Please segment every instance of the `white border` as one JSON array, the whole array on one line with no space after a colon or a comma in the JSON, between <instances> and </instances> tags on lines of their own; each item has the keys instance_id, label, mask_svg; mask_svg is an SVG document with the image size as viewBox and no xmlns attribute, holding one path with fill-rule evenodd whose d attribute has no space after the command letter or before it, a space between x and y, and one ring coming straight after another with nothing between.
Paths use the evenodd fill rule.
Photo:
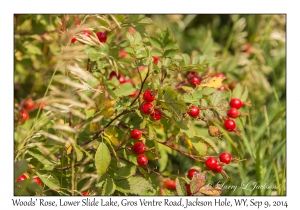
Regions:
<instances>
[{"instance_id":1,"label":"white border","mask_svg":"<svg viewBox=\"0 0 300 210\"><path fill-rule=\"evenodd\" d=\"M1 168L1 176L0 205L6 209L12 207L13 183L13 119L13 13L34 13L38 14L45 13L125 13L176 13L180 14L187 13L226 13L287 13L287 70L287 95L288 99L287 112L287 117L288 121L287 126L288 169L287 174L287 197L241 197L245 199L253 199L267 201L283 201L288 200L288 208L295 209L299 206L297 199L299 200L299 181L295 178L299 173L299 140L298 135L299 123L299 88L298 86L300 77L299 73L300 71L298 62L299 58L299 18L296 1L289 1L267 0L263 1L259 0L245 1L236 0L226 1L191 1L187 0L183 1L164 1L160 0L142 1L138 0L130 1L96 1L92 0L88 1L45 1L29 0L25 1L1 1L0 8L1 44L0 54L1 62L1 94L2 100L0 112L1 119L1 150L0 154ZM45 197L44 199L58 201L60 197ZM81 200L83 197L72 197L67 200ZM125 199L122 197L113 197L114 200L120 200ZM205 200L212 200L217 197L206 197ZM138 199L143 197L126 197L124 198ZM226 197L232 201L238 197ZM156 200L165 199L162 197L155 197ZM57 209L68 209L65 207L57 207ZM125 209L131 209L134 207L122 207ZM109 197L103 197L103 199L109 199ZM174 201L179 197L173 197ZM170 209L175 207L163 207ZM152 199L150 196L145 199ZM96 207L101 209L106 207ZM66 200L66 197L61 198Z\"/></svg>"}]
</instances>

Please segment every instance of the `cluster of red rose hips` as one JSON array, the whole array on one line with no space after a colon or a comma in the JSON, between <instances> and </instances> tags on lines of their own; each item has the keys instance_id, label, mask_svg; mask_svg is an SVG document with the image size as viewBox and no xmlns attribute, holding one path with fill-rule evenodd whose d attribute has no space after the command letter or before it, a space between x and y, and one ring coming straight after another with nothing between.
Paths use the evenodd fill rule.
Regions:
<instances>
[{"instance_id":1,"label":"cluster of red rose hips","mask_svg":"<svg viewBox=\"0 0 300 210\"><path fill-rule=\"evenodd\" d=\"M35 102L31 99L28 99L24 100L21 104L21 110L22 110L19 115L19 121L22 122L26 122L29 118L29 112L33 111L36 107L36 106ZM47 105L43 102L41 102L37 104L37 108L38 107L42 109Z\"/></svg>"},{"instance_id":2,"label":"cluster of red rose hips","mask_svg":"<svg viewBox=\"0 0 300 210\"><path fill-rule=\"evenodd\" d=\"M144 155L146 148L145 144L142 142L136 142L131 148L132 151L138 155L137 159L137 163L141 166L144 166L148 164L148 159L146 155ZM131 138L137 140L141 139L143 131L137 129L133 129L131 132Z\"/></svg>"},{"instance_id":3,"label":"cluster of red rose hips","mask_svg":"<svg viewBox=\"0 0 300 210\"><path fill-rule=\"evenodd\" d=\"M230 118L236 118L240 116L238 109L239 109L243 106L243 102L239 99L237 98L233 98L232 100L231 98L230 104L231 108L228 110L227 115ZM224 128L229 131L235 131L236 129L236 124L234 120L232 119L226 119L224 123Z\"/></svg>"},{"instance_id":4,"label":"cluster of red rose hips","mask_svg":"<svg viewBox=\"0 0 300 210\"><path fill-rule=\"evenodd\" d=\"M22 181L27 180L29 176L25 174L23 174L15 180L17 181L15 182L19 182ZM35 176L34 178L33 176L33 179L37 184L42 185L42 183L39 177Z\"/></svg>"},{"instance_id":5,"label":"cluster of red rose hips","mask_svg":"<svg viewBox=\"0 0 300 210\"><path fill-rule=\"evenodd\" d=\"M205 163L207 168L211 170L216 173L219 173L223 171L223 167L218 161L215 157L209 157L206 161ZM224 152L219 156L220 162L221 162L225 164L229 164L232 160L232 158L231 154L227 153L228 152Z\"/></svg>"},{"instance_id":6,"label":"cluster of red rose hips","mask_svg":"<svg viewBox=\"0 0 300 210\"><path fill-rule=\"evenodd\" d=\"M161 113L160 109L154 108L153 104L150 102L153 102L155 99L155 91L147 90L143 93L143 98L145 102L141 105L141 112L144 114L150 114L151 118L151 119L156 120L160 120L162 116L162 111Z\"/></svg>"}]
</instances>

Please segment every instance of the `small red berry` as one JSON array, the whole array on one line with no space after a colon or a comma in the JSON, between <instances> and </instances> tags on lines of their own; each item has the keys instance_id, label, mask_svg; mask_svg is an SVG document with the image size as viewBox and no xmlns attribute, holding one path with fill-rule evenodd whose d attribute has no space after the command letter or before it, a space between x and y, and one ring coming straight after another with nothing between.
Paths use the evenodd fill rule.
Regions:
<instances>
[{"instance_id":1,"label":"small red berry","mask_svg":"<svg viewBox=\"0 0 300 210\"><path fill-rule=\"evenodd\" d=\"M217 89L223 91L226 90L226 87L223 85L219 88Z\"/></svg>"},{"instance_id":2,"label":"small red berry","mask_svg":"<svg viewBox=\"0 0 300 210\"><path fill-rule=\"evenodd\" d=\"M91 33L87 30L83 30L82 33L83 34L89 37L91 37Z\"/></svg>"},{"instance_id":3,"label":"small red berry","mask_svg":"<svg viewBox=\"0 0 300 210\"><path fill-rule=\"evenodd\" d=\"M20 121L22 122L26 122L29 118L29 114L25 111L24 110L20 112Z\"/></svg>"},{"instance_id":4,"label":"small red berry","mask_svg":"<svg viewBox=\"0 0 300 210\"><path fill-rule=\"evenodd\" d=\"M146 90L143 95L144 100L147 102L151 102L155 100L155 94L152 94L154 93L150 90Z\"/></svg>"},{"instance_id":5,"label":"small red berry","mask_svg":"<svg viewBox=\"0 0 300 210\"><path fill-rule=\"evenodd\" d=\"M201 78L198 76L191 76L193 77L189 77L188 80L188 81L191 85L196 86L201 84Z\"/></svg>"},{"instance_id":6,"label":"small red berry","mask_svg":"<svg viewBox=\"0 0 300 210\"><path fill-rule=\"evenodd\" d=\"M189 75L194 76L198 75L198 72L192 71L187 71L187 76L191 76Z\"/></svg>"},{"instance_id":7,"label":"small red berry","mask_svg":"<svg viewBox=\"0 0 300 210\"><path fill-rule=\"evenodd\" d=\"M199 172L198 170L194 169L190 169L188 172L188 178L191 179L192 179L195 174Z\"/></svg>"},{"instance_id":8,"label":"small red berry","mask_svg":"<svg viewBox=\"0 0 300 210\"><path fill-rule=\"evenodd\" d=\"M225 78L225 75L223 73L219 72L220 73L217 73L216 72L215 77L217 77Z\"/></svg>"},{"instance_id":9,"label":"small red berry","mask_svg":"<svg viewBox=\"0 0 300 210\"><path fill-rule=\"evenodd\" d=\"M99 40L99 41L105 43L107 39L107 34L104 32L99 32L98 31L97 36Z\"/></svg>"},{"instance_id":10,"label":"small red berry","mask_svg":"<svg viewBox=\"0 0 300 210\"><path fill-rule=\"evenodd\" d=\"M230 90L233 90L235 88L236 84L236 82L233 82L228 85L228 86Z\"/></svg>"},{"instance_id":11,"label":"small red berry","mask_svg":"<svg viewBox=\"0 0 300 210\"><path fill-rule=\"evenodd\" d=\"M89 193L85 191L85 192L82 193L82 196L89 196Z\"/></svg>"},{"instance_id":12,"label":"small red berry","mask_svg":"<svg viewBox=\"0 0 300 210\"><path fill-rule=\"evenodd\" d=\"M217 165L218 167L218 162L216 158L212 157L211 157L207 159L206 162L206 166L207 168L212 170L216 169Z\"/></svg>"},{"instance_id":13,"label":"small red berry","mask_svg":"<svg viewBox=\"0 0 300 210\"><path fill-rule=\"evenodd\" d=\"M128 55L127 54L124 50L125 49L123 49L119 51L119 56L120 58L124 58Z\"/></svg>"},{"instance_id":14,"label":"small red berry","mask_svg":"<svg viewBox=\"0 0 300 210\"><path fill-rule=\"evenodd\" d=\"M143 155L145 154L140 154L137 158L137 162L140 166L144 166L148 164L148 160L147 156Z\"/></svg>"},{"instance_id":15,"label":"small red berry","mask_svg":"<svg viewBox=\"0 0 300 210\"><path fill-rule=\"evenodd\" d=\"M227 116L233 118L235 118L239 117L238 109L234 108L230 108L227 113Z\"/></svg>"},{"instance_id":16,"label":"small red berry","mask_svg":"<svg viewBox=\"0 0 300 210\"><path fill-rule=\"evenodd\" d=\"M142 131L137 129L133 129L131 132L131 138L138 140L139 139L142 137L142 133L144 133Z\"/></svg>"},{"instance_id":17,"label":"small red berry","mask_svg":"<svg viewBox=\"0 0 300 210\"><path fill-rule=\"evenodd\" d=\"M37 106L38 106L42 111L46 105L46 103L44 102L39 102Z\"/></svg>"},{"instance_id":18,"label":"small red berry","mask_svg":"<svg viewBox=\"0 0 300 210\"><path fill-rule=\"evenodd\" d=\"M164 183L164 187L167 189L172 190L176 190L176 184L175 180L165 180Z\"/></svg>"},{"instance_id":19,"label":"small red berry","mask_svg":"<svg viewBox=\"0 0 300 210\"><path fill-rule=\"evenodd\" d=\"M74 36L73 38L72 36L71 43L72 43L76 42L77 38Z\"/></svg>"},{"instance_id":20,"label":"small red berry","mask_svg":"<svg viewBox=\"0 0 300 210\"><path fill-rule=\"evenodd\" d=\"M222 162L228 164L231 162L232 158L231 154L227 153L228 152L224 152L219 156L220 162Z\"/></svg>"},{"instance_id":21,"label":"small red berry","mask_svg":"<svg viewBox=\"0 0 300 210\"><path fill-rule=\"evenodd\" d=\"M145 152L146 148L145 144L142 142L137 142L131 147L133 148L131 148L134 153L139 154L143 154Z\"/></svg>"},{"instance_id":22,"label":"small red berry","mask_svg":"<svg viewBox=\"0 0 300 210\"><path fill-rule=\"evenodd\" d=\"M153 60L153 64L157 65L159 60L159 56L152 56Z\"/></svg>"},{"instance_id":23,"label":"small red berry","mask_svg":"<svg viewBox=\"0 0 300 210\"><path fill-rule=\"evenodd\" d=\"M242 107L243 106L243 102L239 99L237 98L233 98L232 100L231 98L230 105L232 107L238 109Z\"/></svg>"},{"instance_id":24,"label":"small red berry","mask_svg":"<svg viewBox=\"0 0 300 210\"><path fill-rule=\"evenodd\" d=\"M190 187L190 184L185 183L187 184L185 184L187 195L190 196L192 195Z\"/></svg>"},{"instance_id":25,"label":"small red berry","mask_svg":"<svg viewBox=\"0 0 300 210\"><path fill-rule=\"evenodd\" d=\"M109 76L109 80L110 80L114 77L117 77L117 75L115 71L112 71Z\"/></svg>"},{"instance_id":26,"label":"small red berry","mask_svg":"<svg viewBox=\"0 0 300 210\"><path fill-rule=\"evenodd\" d=\"M151 114L153 111L153 105L150 103L145 103L143 104L142 104L141 108L141 112L145 114Z\"/></svg>"},{"instance_id":27,"label":"small red berry","mask_svg":"<svg viewBox=\"0 0 300 210\"><path fill-rule=\"evenodd\" d=\"M138 70L140 70L140 71L145 69L147 67L145 66L138 66Z\"/></svg>"},{"instance_id":28,"label":"small red berry","mask_svg":"<svg viewBox=\"0 0 300 210\"><path fill-rule=\"evenodd\" d=\"M33 180L37 182L37 184L42 185L42 183L39 177L33 177Z\"/></svg>"},{"instance_id":29,"label":"small red berry","mask_svg":"<svg viewBox=\"0 0 300 210\"><path fill-rule=\"evenodd\" d=\"M17 181L15 182L23 181L27 179L26 175L24 174L23 174L15 180Z\"/></svg>"},{"instance_id":30,"label":"small red berry","mask_svg":"<svg viewBox=\"0 0 300 210\"><path fill-rule=\"evenodd\" d=\"M221 165L218 165L214 170L213 168L213 172L218 173L222 172L223 168Z\"/></svg>"},{"instance_id":31,"label":"small red berry","mask_svg":"<svg viewBox=\"0 0 300 210\"><path fill-rule=\"evenodd\" d=\"M134 93L129 95L129 97L135 98L138 94L140 92L137 90L136 89Z\"/></svg>"},{"instance_id":32,"label":"small red berry","mask_svg":"<svg viewBox=\"0 0 300 210\"><path fill-rule=\"evenodd\" d=\"M152 112L150 116L151 116L152 119L156 120L160 120L160 119L162 116L162 112L158 109L155 108L153 112Z\"/></svg>"},{"instance_id":33,"label":"small red berry","mask_svg":"<svg viewBox=\"0 0 300 210\"><path fill-rule=\"evenodd\" d=\"M197 117L199 115L200 111L198 107L196 106L190 106L189 109L189 115L192 117Z\"/></svg>"},{"instance_id":34,"label":"small red berry","mask_svg":"<svg viewBox=\"0 0 300 210\"><path fill-rule=\"evenodd\" d=\"M118 79L121 85L122 84L123 84L127 82L126 78L122 75L119 75Z\"/></svg>"},{"instance_id":35,"label":"small red berry","mask_svg":"<svg viewBox=\"0 0 300 210\"><path fill-rule=\"evenodd\" d=\"M25 100L24 100L22 104L24 110L28 111L32 111L35 107L35 104L33 100L29 99Z\"/></svg>"},{"instance_id":36,"label":"small red berry","mask_svg":"<svg viewBox=\"0 0 300 210\"><path fill-rule=\"evenodd\" d=\"M134 35L135 31L136 30L132 27L130 27L129 26L128 31L131 35Z\"/></svg>"},{"instance_id":37,"label":"small red berry","mask_svg":"<svg viewBox=\"0 0 300 210\"><path fill-rule=\"evenodd\" d=\"M236 124L234 120L230 119L226 119L224 123L224 126L226 130L230 131L234 131L236 128Z\"/></svg>"}]
</instances>

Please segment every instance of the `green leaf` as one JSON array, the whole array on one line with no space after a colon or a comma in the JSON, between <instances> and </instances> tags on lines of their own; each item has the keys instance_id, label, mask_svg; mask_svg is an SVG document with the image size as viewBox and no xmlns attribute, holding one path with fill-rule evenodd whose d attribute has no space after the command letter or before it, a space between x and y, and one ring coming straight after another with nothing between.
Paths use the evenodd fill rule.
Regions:
<instances>
[{"instance_id":1,"label":"green leaf","mask_svg":"<svg viewBox=\"0 0 300 210\"><path fill-rule=\"evenodd\" d=\"M187 92L191 92L195 89L193 87L185 86L180 87L185 91Z\"/></svg>"},{"instance_id":2,"label":"green leaf","mask_svg":"<svg viewBox=\"0 0 300 210\"><path fill-rule=\"evenodd\" d=\"M101 54L97 52L93 52L89 54L89 57L91 61L96 61L100 59L101 58Z\"/></svg>"},{"instance_id":3,"label":"green leaf","mask_svg":"<svg viewBox=\"0 0 300 210\"><path fill-rule=\"evenodd\" d=\"M155 131L154 126L153 128L152 124L149 123L148 125L149 129L149 140L153 140L154 139L156 134Z\"/></svg>"},{"instance_id":4,"label":"green leaf","mask_svg":"<svg viewBox=\"0 0 300 210\"><path fill-rule=\"evenodd\" d=\"M28 162L24 159L22 160L16 161L14 164L14 180L15 180L22 175L22 174L26 172L28 168Z\"/></svg>"},{"instance_id":5,"label":"green leaf","mask_svg":"<svg viewBox=\"0 0 300 210\"><path fill-rule=\"evenodd\" d=\"M187 195L185 184L185 181L177 177L175 181L176 181L176 191L178 195L179 196L183 196Z\"/></svg>"},{"instance_id":6,"label":"green leaf","mask_svg":"<svg viewBox=\"0 0 300 210\"><path fill-rule=\"evenodd\" d=\"M204 143L195 138L191 138L191 141L196 150L198 151L199 155L206 155L207 151L207 145Z\"/></svg>"},{"instance_id":7,"label":"green leaf","mask_svg":"<svg viewBox=\"0 0 300 210\"><path fill-rule=\"evenodd\" d=\"M206 100L202 98L200 101L201 107L207 107L208 105Z\"/></svg>"},{"instance_id":8,"label":"green leaf","mask_svg":"<svg viewBox=\"0 0 300 210\"><path fill-rule=\"evenodd\" d=\"M110 174L106 173L104 174L103 174L97 182L96 181L95 187L102 188L102 187L105 182L109 177L109 175Z\"/></svg>"},{"instance_id":9,"label":"green leaf","mask_svg":"<svg viewBox=\"0 0 300 210\"><path fill-rule=\"evenodd\" d=\"M217 90L214 88L206 87L202 89L202 94L205 95L209 95L215 92Z\"/></svg>"},{"instance_id":10,"label":"green leaf","mask_svg":"<svg viewBox=\"0 0 300 210\"><path fill-rule=\"evenodd\" d=\"M135 177L130 177L127 179L119 180L115 180L116 188L116 190L127 194L128 193L138 195L142 193L144 191L149 189L152 190L153 188L150 182L140 176L133 176Z\"/></svg>"},{"instance_id":11,"label":"green leaf","mask_svg":"<svg viewBox=\"0 0 300 210\"><path fill-rule=\"evenodd\" d=\"M116 171L115 175L116 173L115 179L119 179L116 176L123 178L127 178L130 177L134 175L136 171L136 166L134 165L129 165L129 164L123 167L121 167Z\"/></svg>"},{"instance_id":12,"label":"green leaf","mask_svg":"<svg viewBox=\"0 0 300 210\"><path fill-rule=\"evenodd\" d=\"M240 100L242 101L246 101L248 97L248 90L246 85L242 95L241 96Z\"/></svg>"},{"instance_id":13,"label":"green leaf","mask_svg":"<svg viewBox=\"0 0 300 210\"><path fill-rule=\"evenodd\" d=\"M213 119L214 118L214 114L211 110L207 109L205 111L206 116L209 118Z\"/></svg>"},{"instance_id":14,"label":"green leaf","mask_svg":"<svg viewBox=\"0 0 300 210\"><path fill-rule=\"evenodd\" d=\"M151 44L152 45L156 48L158 49L162 49L162 44L158 39L154 37L150 37L149 40Z\"/></svg>"},{"instance_id":15,"label":"green leaf","mask_svg":"<svg viewBox=\"0 0 300 210\"><path fill-rule=\"evenodd\" d=\"M182 100L178 100L177 97L177 92L175 91L170 87L166 87L164 90L164 102L168 109L172 114L173 116L176 120L180 120L182 117L182 115L185 111L186 113L187 108L185 102Z\"/></svg>"},{"instance_id":16,"label":"green leaf","mask_svg":"<svg viewBox=\"0 0 300 210\"><path fill-rule=\"evenodd\" d=\"M169 42L164 46L164 50L172 50L170 49L177 50L178 48L177 43L175 42L171 42L173 41Z\"/></svg>"},{"instance_id":17,"label":"green leaf","mask_svg":"<svg viewBox=\"0 0 300 210\"><path fill-rule=\"evenodd\" d=\"M218 106L220 101L221 101L221 92L220 91L216 91L209 97L212 105L214 106Z\"/></svg>"},{"instance_id":18,"label":"green leaf","mask_svg":"<svg viewBox=\"0 0 300 210\"><path fill-rule=\"evenodd\" d=\"M228 116L227 115L227 110L223 109L219 107L214 107L215 111L217 111L219 115L223 116L224 117Z\"/></svg>"},{"instance_id":19,"label":"green leaf","mask_svg":"<svg viewBox=\"0 0 300 210\"><path fill-rule=\"evenodd\" d=\"M135 57L135 53L133 49L134 48L128 47L127 47L123 50L131 56Z\"/></svg>"},{"instance_id":20,"label":"green leaf","mask_svg":"<svg viewBox=\"0 0 300 210\"><path fill-rule=\"evenodd\" d=\"M104 184L102 192L102 196L106 195L110 195L113 194L116 189L116 186L112 178L108 177L110 178L107 178Z\"/></svg>"},{"instance_id":21,"label":"green leaf","mask_svg":"<svg viewBox=\"0 0 300 210\"><path fill-rule=\"evenodd\" d=\"M163 55L164 54L160 51L156 50L152 50L151 53L152 56L157 56L162 57Z\"/></svg>"},{"instance_id":22,"label":"green leaf","mask_svg":"<svg viewBox=\"0 0 300 210\"><path fill-rule=\"evenodd\" d=\"M37 172L36 171L37 176L41 179L42 183L49 187L50 189L54 190L58 190L60 188L60 184L58 178L50 174L41 174Z\"/></svg>"},{"instance_id":23,"label":"green leaf","mask_svg":"<svg viewBox=\"0 0 300 210\"><path fill-rule=\"evenodd\" d=\"M177 52L177 50L169 49L171 50L167 50L164 52L164 56L167 57L173 58Z\"/></svg>"},{"instance_id":24,"label":"green leaf","mask_svg":"<svg viewBox=\"0 0 300 210\"><path fill-rule=\"evenodd\" d=\"M30 149L26 151L29 153L27 154L29 154L43 164L44 166L46 165L50 166L48 165L54 165L55 163L50 160L46 158L46 156L36 149Z\"/></svg>"},{"instance_id":25,"label":"green leaf","mask_svg":"<svg viewBox=\"0 0 300 210\"><path fill-rule=\"evenodd\" d=\"M134 93L135 91L135 89L131 83L126 83L119 86L119 87L114 90L115 95L118 96L127 96Z\"/></svg>"},{"instance_id":26,"label":"green leaf","mask_svg":"<svg viewBox=\"0 0 300 210\"><path fill-rule=\"evenodd\" d=\"M202 92L198 89L197 88L193 94L193 98L197 101L199 101L202 97Z\"/></svg>"},{"instance_id":27,"label":"green leaf","mask_svg":"<svg viewBox=\"0 0 300 210\"><path fill-rule=\"evenodd\" d=\"M128 41L126 40L125 40L120 43L119 44L120 47L123 48L130 46L129 45Z\"/></svg>"},{"instance_id":28,"label":"green leaf","mask_svg":"<svg viewBox=\"0 0 300 210\"><path fill-rule=\"evenodd\" d=\"M217 153L219 153L219 149L214 142L210 139L206 137L202 136L194 136L191 140L196 142L199 141L197 142L201 142L205 144L210 148L212 149Z\"/></svg>"},{"instance_id":29,"label":"green leaf","mask_svg":"<svg viewBox=\"0 0 300 210\"><path fill-rule=\"evenodd\" d=\"M42 55L42 53L41 49L34 45L27 45L26 47L28 55L29 54L33 54Z\"/></svg>"},{"instance_id":30,"label":"green leaf","mask_svg":"<svg viewBox=\"0 0 300 210\"><path fill-rule=\"evenodd\" d=\"M190 58L188 54L182 54L182 55L185 65L189 65L190 63Z\"/></svg>"},{"instance_id":31,"label":"green leaf","mask_svg":"<svg viewBox=\"0 0 300 210\"><path fill-rule=\"evenodd\" d=\"M76 145L73 147L76 153L76 157L77 159L75 160L80 161L81 161L83 157L83 152L81 150L80 146Z\"/></svg>"},{"instance_id":32,"label":"green leaf","mask_svg":"<svg viewBox=\"0 0 300 210\"><path fill-rule=\"evenodd\" d=\"M147 17L144 18L138 21L138 24L141 25L149 25L153 24L153 23L152 19L151 19Z\"/></svg>"},{"instance_id":33,"label":"green leaf","mask_svg":"<svg viewBox=\"0 0 300 210\"><path fill-rule=\"evenodd\" d=\"M100 176L106 173L106 171L109 165L111 160L111 156L109 150L106 145L105 143L101 142L100 143L96 152L95 157L95 165L97 170L97 174Z\"/></svg>"},{"instance_id":34,"label":"green leaf","mask_svg":"<svg viewBox=\"0 0 300 210\"><path fill-rule=\"evenodd\" d=\"M142 38L139 32L136 31L134 34L134 44L136 45L140 43L142 39Z\"/></svg>"},{"instance_id":35,"label":"green leaf","mask_svg":"<svg viewBox=\"0 0 300 210\"><path fill-rule=\"evenodd\" d=\"M126 38L127 38L131 46L132 45L134 44L134 38L128 31L126 34ZM126 50L125 51L126 53Z\"/></svg>"},{"instance_id":36,"label":"green leaf","mask_svg":"<svg viewBox=\"0 0 300 210\"><path fill-rule=\"evenodd\" d=\"M233 90L232 97L233 98L239 98L240 99L242 95L242 91L243 91L242 87L240 83L238 83Z\"/></svg>"}]
</instances>

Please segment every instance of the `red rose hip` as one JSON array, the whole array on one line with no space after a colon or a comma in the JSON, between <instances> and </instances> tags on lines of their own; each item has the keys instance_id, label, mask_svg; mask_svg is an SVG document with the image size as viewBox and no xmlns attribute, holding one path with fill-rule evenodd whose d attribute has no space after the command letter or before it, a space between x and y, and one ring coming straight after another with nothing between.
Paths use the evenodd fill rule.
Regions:
<instances>
[{"instance_id":1,"label":"red rose hip","mask_svg":"<svg viewBox=\"0 0 300 210\"><path fill-rule=\"evenodd\" d=\"M164 187L167 189L172 190L176 190L176 184L175 180L165 180L164 183Z\"/></svg>"},{"instance_id":2,"label":"red rose hip","mask_svg":"<svg viewBox=\"0 0 300 210\"><path fill-rule=\"evenodd\" d=\"M85 191L85 192L82 193L82 196L89 196L89 193Z\"/></svg>"},{"instance_id":3,"label":"red rose hip","mask_svg":"<svg viewBox=\"0 0 300 210\"><path fill-rule=\"evenodd\" d=\"M33 100L29 99L25 100L24 100L22 104L24 110L30 111L34 110L35 106L35 104Z\"/></svg>"},{"instance_id":4,"label":"red rose hip","mask_svg":"<svg viewBox=\"0 0 300 210\"><path fill-rule=\"evenodd\" d=\"M150 116L151 116L152 119L156 120L160 120L162 116L162 112L158 109L155 108L153 112L152 112Z\"/></svg>"},{"instance_id":5,"label":"red rose hip","mask_svg":"<svg viewBox=\"0 0 300 210\"><path fill-rule=\"evenodd\" d=\"M23 174L15 180L17 181L15 182L18 182L26 180L27 178L25 174Z\"/></svg>"},{"instance_id":6,"label":"red rose hip","mask_svg":"<svg viewBox=\"0 0 300 210\"><path fill-rule=\"evenodd\" d=\"M105 43L107 39L107 34L104 32L99 32L98 31L97 36L100 42Z\"/></svg>"},{"instance_id":7,"label":"red rose hip","mask_svg":"<svg viewBox=\"0 0 300 210\"><path fill-rule=\"evenodd\" d=\"M236 124L234 120L228 119L226 120L225 120L224 124L224 128L229 131L234 131L236 128Z\"/></svg>"},{"instance_id":8,"label":"red rose hip","mask_svg":"<svg viewBox=\"0 0 300 210\"><path fill-rule=\"evenodd\" d=\"M234 108L230 108L227 113L227 116L232 118L236 118L240 116L239 115L238 109Z\"/></svg>"},{"instance_id":9,"label":"red rose hip","mask_svg":"<svg viewBox=\"0 0 300 210\"><path fill-rule=\"evenodd\" d=\"M42 183L39 177L35 176L37 177L33 177L33 179L36 183L37 181L37 184L42 185Z\"/></svg>"},{"instance_id":10,"label":"red rose hip","mask_svg":"<svg viewBox=\"0 0 300 210\"><path fill-rule=\"evenodd\" d=\"M139 139L142 137L142 133L144 133L142 131L137 129L133 129L131 132L131 138L134 139L138 140Z\"/></svg>"},{"instance_id":11,"label":"red rose hip","mask_svg":"<svg viewBox=\"0 0 300 210\"><path fill-rule=\"evenodd\" d=\"M221 165L218 165L214 170L213 168L213 172L218 173L222 172L223 168Z\"/></svg>"},{"instance_id":12,"label":"red rose hip","mask_svg":"<svg viewBox=\"0 0 300 210\"><path fill-rule=\"evenodd\" d=\"M137 162L140 166L144 166L148 164L148 160L147 156L143 155L145 154L140 154L137 158Z\"/></svg>"},{"instance_id":13,"label":"red rose hip","mask_svg":"<svg viewBox=\"0 0 300 210\"><path fill-rule=\"evenodd\" d=\"M194 169L190 169L188 172L188 178L191 179L192 179L195 174L199 172L198 170Z\"/></svg>"},{"instance_id":14,"label":"red rose hip","mask_svg":"<svg viewBox=\"0 0 300 210\"><path fill-rule=\"evenodd\" d=\"M212 170L216 169L217 165L218 167L218 162L216 158L212 157L211 157L207 159L205 163L207 168Z\"/></svg>"},{"instance_id":15,"label":"red rose hip","mask_svg":"<svg viewBox=\"0 0 300 210\"><path fill-rule=\"evenodd\" d=\"M228 152L224 152L219 156L220 162L222 162L228 164L231 162L232 158L231 154L227 153Z\"/></svg>"},{"instance_id":16,"label":"red rose hip","mask_svg":"<svg viewBox=\"0 0 300 210\"><path fill-rule=\"evenodd\" d=\"M145 114L151 114L153 111L153 105L150 103L145 103L141 105L141 112Z\"/></svg>"},{"instance_id":17,"label":"red rose hip","mask_svg":"<svg viewBox=\"0 0 300 210\"><path fill-rule=\"evenodd\" d=\"M239 109L243 106L243 102L239 99L237 98L233 98L230 102L230 106L233 108Z\"/></svg>"},{"instance_id":18,"label":"red rose hip","mask_svg":"<svg viewBox=\"0 0 300 210\"><path fill-rule=\"evenodd\" d=\"M200 85L201 83L201 78L198 76L193 76L187 79L190 84L194 86Z\"/></svg>"},{"instance_id":19,"label":"red rose hip","mask_svg":"<svg viewBox=\"0 0 300 210\"><path fill-rule=\"evenodd\" d=\"M26 122L29 118L29 114L25 111L24 110L20 112L20 121L22 122Z\"/></svg>"},{"instance_id":20,"label":"red rose hip","mask_svg":"<svg viewBox=\"0 0 300 210\"><path fill-rule=\"evenodd\" d=\"M132 151L137 154L143 154L145 152L146 148L145 144L142 142L136 142L132 147Z\"/></svg>"},{"instance_id":21,"label":"red rose hip","mask_svg":"<svg viewBox=\"0 0 300 210\"><path fill-rule=\"evenodd\" d=\"M188 112L191 117L197 117L199 115L200 111L200 109L196 106L190 106L189 108L189 112Z\"/></svg>"},{"instance_id":22,"label":"red rose hip","mask_svg":"<svg viewBox=\"0 0 300 210\"><path fill-rule=\"evenodd\" d=\"M155 99L155 94L152 94L154 93L150 90L146 90L143 95L143 99L147 102L153 102Z\"/></svg>"}]
</instances>

